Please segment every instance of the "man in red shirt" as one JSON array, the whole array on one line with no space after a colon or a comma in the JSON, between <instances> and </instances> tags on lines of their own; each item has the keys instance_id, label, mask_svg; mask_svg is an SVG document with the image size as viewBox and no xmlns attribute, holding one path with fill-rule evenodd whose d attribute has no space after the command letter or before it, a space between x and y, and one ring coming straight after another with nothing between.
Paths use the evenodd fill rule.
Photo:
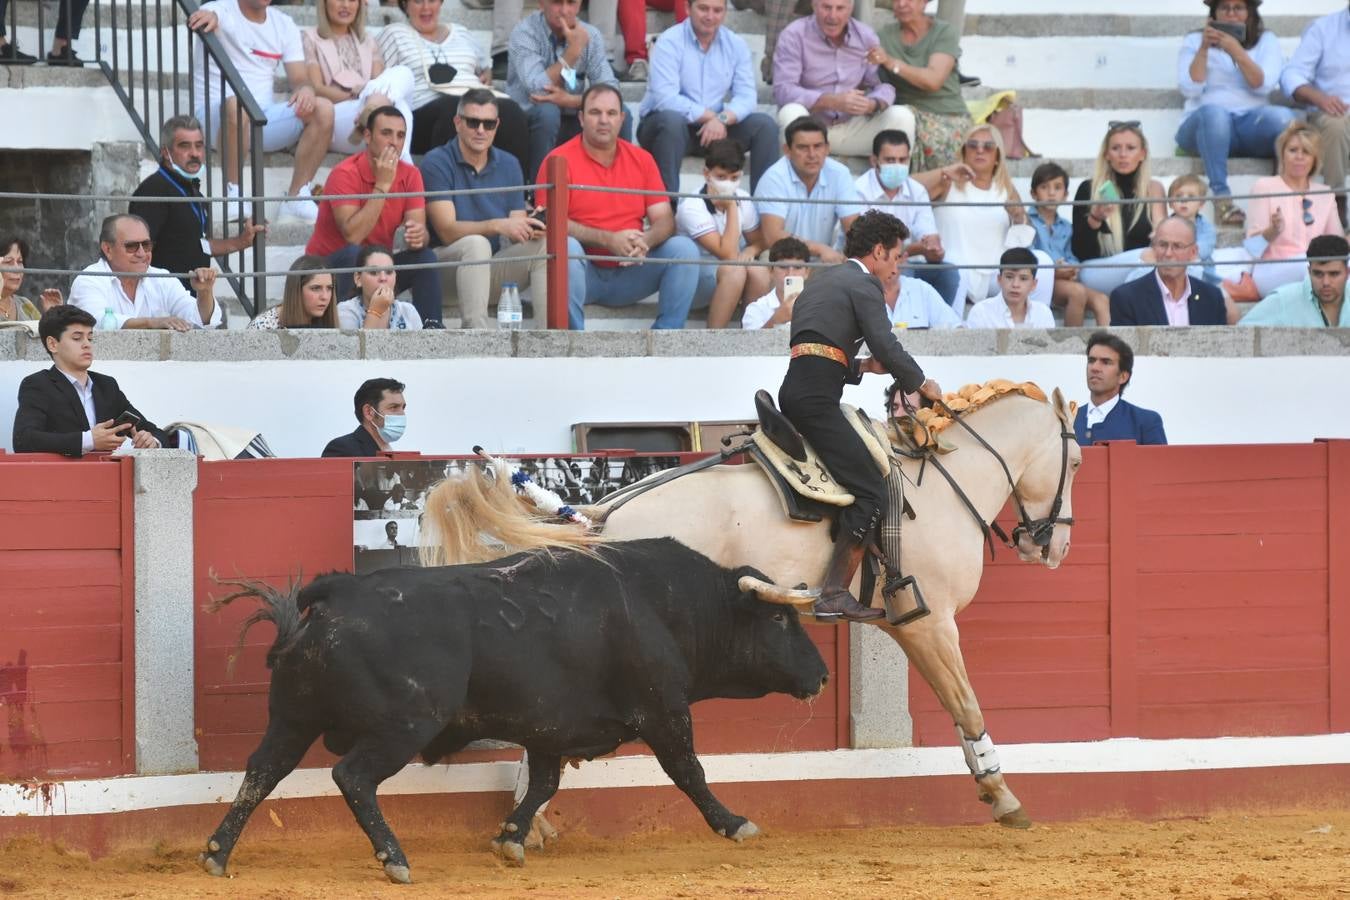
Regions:
<instances>
[{"instance_id":1,"label":"man in red shirt","mask_svg":"<svg viewBox=\"0 0 1350 900\"><path fill-rule=\"evenodd\" d=\"M350 156L333 168L326 182L314 231L306 247L306 253L324 257L327 264L336 268L353 268L363 245L394 246L395 230L402 226L407 249L393 254L396 270L395 294L408 290L425 328L442 328L440 277L437 269L398 270L396 266L412 263L436 263L436 255L428 246L424 198L375 196L365 200L327 200L327 196L420 192L424 190L421 172L414 166L400 160L408 129L401 113L394 106L383 106L371 113L363 130L367 150ZM336 301L355 295L352 275L348 273L335 276Z\"/></svg>"},{"instance_id":2,"label":"man in red shirt","mask_svg":"<svg viewBox=\"0 0 1350 900\"><path fill-rule=\"evenodd\" d=\"M569 260L569 328L584 329L584 304L593 302L608 306L629 306L655 292L659 293L658 314L652 328L676 329L684 326L698 282L698 249L691 239L675 234L675 216L668 198L649 195L584 191L569 192L569 257L582 255L628 257L632 262ZM609 83L595 84L583 94L581 104L581 133L548 153L539 175L545 176L549 158L559 155L568 161L570 184L664 192L665 186L652 155L640 147L618 137L624 114L619 90ZM689 264L644 265L647 259L690 260Z\"/></svg>"}]
</instances>

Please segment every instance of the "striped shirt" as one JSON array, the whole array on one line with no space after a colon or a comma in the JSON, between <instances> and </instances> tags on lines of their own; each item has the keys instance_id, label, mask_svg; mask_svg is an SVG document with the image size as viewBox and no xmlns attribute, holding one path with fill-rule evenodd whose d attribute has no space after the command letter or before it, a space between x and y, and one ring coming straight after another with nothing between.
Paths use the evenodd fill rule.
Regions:
<instances>
[{"instance_id":1,"label":"striped shirt","mask_svg":"<svg viewBox=\"0 0 1350 900\"><path fill-rule=\"evenodd\" d=\"M410 106L415 109L424 106L437 98L441 93L432 88L428 75L429 67L438 63L447 64L456 70L455 78L450 84L455 95L471 89L485 87L476 74L492 65L486 47L478 44L468 30L458 25L451 24L446 38L442 42L428 41L408 24L398 23L384 27L379 34L378 43L387 66L404 65L410 69L414 78L414 90L410 99Z\"/></svg>"}]
</instances>

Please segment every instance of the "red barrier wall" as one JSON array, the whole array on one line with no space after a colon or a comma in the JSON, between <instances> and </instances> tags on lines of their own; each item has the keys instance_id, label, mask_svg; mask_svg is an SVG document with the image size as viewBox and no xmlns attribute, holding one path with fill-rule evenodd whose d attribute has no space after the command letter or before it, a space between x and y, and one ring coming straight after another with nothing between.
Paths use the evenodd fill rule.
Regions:
<instances>
[{"instance_id":1,"label":"red barrier wall","mask_svg":"<svg viewBox=\"0 0 1350 900\"><path fill-rule=\"evenodd\" d=\"M197 726L200 765L203 770L241 769L259 741L266 724L267 671L263 659L275 633L270 625L259 625L251 631L232 675L225 670L242 622L256 607L256 601L246 600L215 614L202 610L209 598L226 590L211 581L212 570L223 577L241 575L279 585L301 572L306 581L322 571L350 570L352 562L352 460L252 460L201 463L194 506L197 588L196 664ZM849 694L846 631L832 627L809 629L833 675L829 689L809 705L778 695L754 701L708 701L694 707L695 735L701 753L833 749L849 746ZM309 753L303 765L330 765L333 759L319 747ZM472 751L457 758L478 760L505 756L500 753Z\"/></svg>"},{"instance_id":2,"label":"red barrier wall","mask_svg":"<svg viewBox=\"0 0 1350 900\"><path fill-rule=\"evenodd\" d=\"M1075 526L1070 556L1056 573L1020 562L1008 551L987 567L980 592L959 621L964 655L991 734L999 742L1090 740L1116 736L1155 738L1324 733L1350 730L1350 581L1343 547L1350 534L1350 441L1304 445L1140 447L1128 443L1088 449L1074 489ZM910 681L916 745L954 744L952 722L916 671Z\"/></svg>"},{"instance_id":3,"label":"red barrier wall","mask_svg":"<svg viewBox=\"0 0 1350 900\"><path fill-rule=\"evenodd\" d=\"M0 700L5 726L0 733L0 780L110 776L128 773L134 768L134 676L132 508L131 462L96 458L73 460L43 454L0 457L0 520L5 526L0 545Z\"/></svg>"}]
</instances>

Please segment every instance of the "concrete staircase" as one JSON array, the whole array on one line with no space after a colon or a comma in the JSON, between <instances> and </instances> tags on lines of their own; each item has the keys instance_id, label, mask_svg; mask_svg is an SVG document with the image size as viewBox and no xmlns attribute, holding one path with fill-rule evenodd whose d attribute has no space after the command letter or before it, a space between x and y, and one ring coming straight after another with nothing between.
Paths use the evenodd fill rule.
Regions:
<instances>
[{"instance_id":1,"label":"concrete staircase","mask_svg":"<svg viewBox=\"0 0 1350 900\"><path fill-rule=\"evenodd\" d=\"M1181 118L1181 99L1176 89L1176 55L1182 36L1202 23L1204 7L1196 2L1181 8L1168 0L1134 0L1127 14L1083 14L1080 0L970 0L963 44L962 71L982 77L985 85L968 96L996 89L1015 89L1023 107L1026 142L1044 158L1012 162L1017 188L1028 196L1030 174L1041 161L1052 159L1064 165L1075 180L1090 175L1107 120L1139 119L1151 145L1153 173L1165 183L1186 172L1204 173L1198 159L1177 156L1173 137ZM88 147L93 140L125 140L134 133L102 78L92 69L73 72L36 67L0 71L0 103L16 114L9 121L36 121L40 127L5 130L0 146ZM1279 36L1286 55L1292 52L1303 28L1314 17L1339 9L1343 0L1285 0L1265 18L1267 28ZM145 15L132 17L131 67L161 72L153 30L169 21L167 0L157 13L152 0ZM271 228L267 258L268 270L284 269L302 250L309 228L282 224ZM590 328L647 328L654 312L654 298L629 310L588 309ZM726 25L747 38L757 73L763 48L763 19L757 13L731 8ZM484 45L490 43L491 11L465 10L457 0L446 0L442 18L467 26ZM1257 177L1273 172L1271 161L1238 159L1230 162L1232 189L1242 194ZM281 194L289 182L290 156L284 153L267 156L266 193ZM18 45L30 50L36 47L36 14L31 3L19 7ZM702 185L701 160L686 158L681 175L681 190L696 190ZM371 9L372 30L402 18L396 7ZM671 14L648 11L648 35L658 34L674 22ZM278 7L304 26L314 23L313 5ZM78 49L85 58L94 58L92 7ZM623 84L623 95L635 113L646 84ZM888 5L874 11L870 21L878 29L893 19ZM760 110L773 114L771 88L760 84ZM321 181L341 157L330 154L317 178ZM268 285L273 303L280 295L280 278ZM1235 231L1221 235L1221 243L1233 243L1240 237ZM862 171L866 160L845 159L853 170ZM152 36L142 42L141 24L148 26ZM104 58L111 57L111 46L102 47ZM153 170L154 162L146 159L145 172Z\"/></svg>"}]
</instances>

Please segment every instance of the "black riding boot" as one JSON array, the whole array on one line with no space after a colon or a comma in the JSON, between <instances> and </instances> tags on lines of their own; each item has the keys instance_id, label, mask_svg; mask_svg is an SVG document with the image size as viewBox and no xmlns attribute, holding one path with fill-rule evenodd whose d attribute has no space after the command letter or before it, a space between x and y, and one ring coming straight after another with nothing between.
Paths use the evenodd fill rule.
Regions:
<instances>
[{"instance_id":1,"label":"black riding boot","mask_svg":"<svg viewBox=\"0 0 1350 900\"><path fill-rule=\"evenodd\" d=\"M864 549L864 543L850 534L841 533L835 543L819 599L814 603L812 613L819 621L826 622L842 619L853 621L865 621L883 617L884 610L862 606L850 593L849 586L853 575L862 560Z\"/></svg>"}]
</instances>

